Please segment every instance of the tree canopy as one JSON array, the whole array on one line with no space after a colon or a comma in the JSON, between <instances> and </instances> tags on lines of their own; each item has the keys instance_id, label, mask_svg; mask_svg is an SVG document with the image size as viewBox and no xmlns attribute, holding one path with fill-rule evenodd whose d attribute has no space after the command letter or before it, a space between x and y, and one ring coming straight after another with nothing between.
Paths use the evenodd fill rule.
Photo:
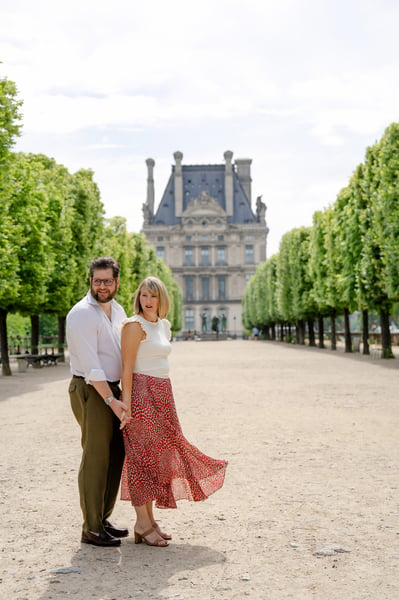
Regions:
<instances>
[{"instance_id":1,"label":"tree canopy","mask_svg":"<svg viewBox=\"0 0 399 600\"><path fill-rule=\"evenodd\" d=\"M245 292L243 300L244 325L248 328L255 326L265 329L278 324L297 324L304 319L315 319L321 315L330 315L332 329L336 314L345 314L355 311L374 311L380 313L383 357L392 357L389 324L389 315L394 303L399 300L399 168L399 123L393 123L385 131L381 139L366 150L365 161L356 168L347 186L340 190L333 205L314 213L312 227L295 229L284 235L277 254L258 267ZM269 308L274 305L278 307L274 312ZM273 283L269 281L272 272Z\"/></svg>"}]
</instances>

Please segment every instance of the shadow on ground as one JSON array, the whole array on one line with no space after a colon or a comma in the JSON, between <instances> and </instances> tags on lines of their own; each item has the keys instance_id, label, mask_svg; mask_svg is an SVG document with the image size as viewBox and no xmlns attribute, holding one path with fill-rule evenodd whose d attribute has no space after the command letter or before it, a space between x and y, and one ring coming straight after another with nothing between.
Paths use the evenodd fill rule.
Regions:
<instances>
[{"instance_id":1,"label":"shadow on ground","mask_svg":"<svg viewBox=\"0 0 399 600\"><path fill-rule=\"evenodd\" d=\"M326 355L336 357L343 360L353 360L359 362L365 362L374 367L381 367L389 369L399 369L399 350L397 346L392 348L395 358L391 359L382 359L379 355L372 353L369 355L365 355L360 352L345 352L343 345L339 345L335 351L330 349L329 347L322 349L318 347L311 347L307 345L302 346L295 344L290 344L286 342L261 340L259 343L270 344L275 344L282 348L286 347L287 349L296 350L303 352L321 353Z\"/></svg>"},{"instance_id":2,"label":"shadow on ground","mask_svg":"<svg viewBox=\"0 0 399 600\"><path fill-rule=\"evenodd\" d=\"M17 366L12 364L12 375L8 376L0 375L0 401L10 399L14 397L20 397L22 394L29 393L39 390L44 384L55 381L67 380L70 376L69 361L55 365L51 365L36 369L29 367L26 372L18 372Z\"/></svg>"},{"instance_id":3,"label":"shadow on ground","mask_svg":"<svg viewBox=\"0 0 399 600\"><path fill-rule=\"evenodd\" d=\"M121 548L99 548L83 545L71 558L70 568L77 572L62 573L56 571L45 575L48 579L48 586L45 592L40 596L40 600L52 600L56 597L68 595L78 599L94 598L125 599L131 598L156 599L166 599L162 594L169 585L171 578L175 579L173 586L173 597L186 597L187 588L194 590L198 583L194 584L190 581L190 572L212 565L217 565L225 562L225 556L221 553L204 546L198 546L182 543L173 543L167 548L152 548L145 545L137 546L132 537L123 542ZM181 572L181 577L174 577Z\"/></svg>"}]
</instances>

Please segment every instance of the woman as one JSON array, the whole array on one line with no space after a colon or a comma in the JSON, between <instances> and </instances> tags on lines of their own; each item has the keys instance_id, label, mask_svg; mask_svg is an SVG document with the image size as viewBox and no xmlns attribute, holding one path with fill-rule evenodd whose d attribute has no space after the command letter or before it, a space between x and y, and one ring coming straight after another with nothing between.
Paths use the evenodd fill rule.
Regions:
<instances>
[{"instance_id":1,"label":"woman","mask_svg":"<svg viewBox=\"0 0 399 600\"><path fill-rule=\"evenodd\" d=\"M145 542L149 545L162 547L167 546L171 536L160 529L153 516L153 501L160 508L176 508L176 501L182 499L197 501L203 500L223 486L227 461L214 459L205 455L187 441L183 435L176 411L169 375L168 355L171 351L170 336L170 323L166 319L170 305L167 291L163 283L155 277L147 277L140 285L136 293L134 305L134 315L124 322L121 339L122 349L122 393L126 402L131 399L129 410L122 415L121 427L124 435L126 457L122 477L121 498L132 502L136 512L135 543Z\"/></svg>"}]
</instances>

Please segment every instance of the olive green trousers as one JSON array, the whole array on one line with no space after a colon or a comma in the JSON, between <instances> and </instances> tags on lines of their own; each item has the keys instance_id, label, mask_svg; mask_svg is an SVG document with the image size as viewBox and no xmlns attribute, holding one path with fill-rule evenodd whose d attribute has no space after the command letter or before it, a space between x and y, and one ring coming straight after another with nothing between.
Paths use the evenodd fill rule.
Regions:
<instances>
[{"instance_id":1,"label":"olive green trousers","mask_svg":"<svg viewBox=\"0 0 399 600\"><path fill-rule=\"evenodd\" d=\"M83 451L78 478L78 483L81 509L83 514L83 531L91 531L100 534L104 529L104 521L108 519L114 507L118 492L124 458L124 450L123 435L120 429L120 421L113 412L105 403L94 387L84 381L81 377L73 376L69 386L69 394L73 413L81 428L81 443ZM118 383L109 383L113 394L116 398L120 398L120 389Z\"/></svg>"}]
</instances>

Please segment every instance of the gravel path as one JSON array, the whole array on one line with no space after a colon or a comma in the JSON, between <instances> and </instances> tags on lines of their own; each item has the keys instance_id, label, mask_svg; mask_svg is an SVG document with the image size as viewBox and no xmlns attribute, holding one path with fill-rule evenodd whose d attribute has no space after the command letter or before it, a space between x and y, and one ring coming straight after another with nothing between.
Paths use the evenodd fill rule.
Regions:
<instances>
[{"instance_id":1,"label":"gravel path","mask_svg":"<svg viewBox=\"0 0 399 600\"><path fill-rule=\"evenodd\" d=\"M202 504L181 503L176 511L158 511L159 522L174 533L174 541L165 550L136 544L131 536L117 549L97 548L80 544L81 519L77 487L77 474L80 458L80 433L71 413L67 392L69 369L67 363L35 370L0 378L1 470L0 497L2 520L0 596L6 600L97 599L239 600L246 597L258 600L314 599L333 600L397 600L399 596L399 411L398 360L382 361L278 343L255 341L175 342L171 359L171 376L178 412L186 437L209 455L230 460L224 488ZM120 501L114 513L114 523L134 527L134 508Z\"/></svg>"}]
</instances>

